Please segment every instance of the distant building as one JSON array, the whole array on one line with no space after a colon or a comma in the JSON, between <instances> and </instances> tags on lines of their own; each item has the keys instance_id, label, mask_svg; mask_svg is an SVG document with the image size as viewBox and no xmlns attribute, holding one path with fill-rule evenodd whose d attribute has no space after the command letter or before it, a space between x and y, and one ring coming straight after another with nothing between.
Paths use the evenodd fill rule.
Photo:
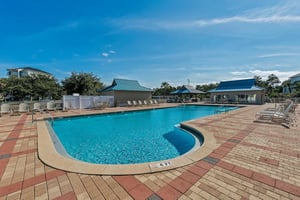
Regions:
<instances>
[{"instance_id":1,"label":"distant building","mask_svg":"<svg viewBox=\"0 0 300 200\"><path fill-rule=\"evenodd\" d=\"M152 89L141 86L138 81L134 80L118 79L114 79L111 85L99 91L103 96L114 96L115 104L117 106L128 104L127 103L128 100L132 101L133 100L147 100L152 98Z\"/></svg>"},{"instance_id":2,"label":"distant building","mask_svg":"<svg viewBox=\"0 0 300 200\"><path fill-rule=\"evenodd\" d=\"M7 69L8 73L9 78L10 77L15 76L19 78L22 77L29 76L35 74L40 74L48 76L52 76L53 75L49 73L35 68L29 67L25 67L21 68L15 68Z\"/></svg>"},{"instance_id":3,"label":"distant building","mask_svg":"<svg viewBox=\"0 0 300 200\"><path fill-rule=\"evenodd\" d=\"M295 88L296 83L300 82L300 73L297 74L290 77L289 78L290 85L289 86L285 86L283 89L283 93L285 94L289 94L290 93L295 92L296 89Z\"/></svg>"},{"instance_id":4,"label":"distant building","mask_svg":"<svg viewBox=\"0 0 300 200\"><path fill-rule=\"evenodd\" d=\"M263 104L264 102L264 89L259 87L255 85L255 79L245 79L241 80L225 81L219 83L218 87L209 91L211 94L211 101L215 103L235 103L242 104Z\"/></svg>"}]
</instances>

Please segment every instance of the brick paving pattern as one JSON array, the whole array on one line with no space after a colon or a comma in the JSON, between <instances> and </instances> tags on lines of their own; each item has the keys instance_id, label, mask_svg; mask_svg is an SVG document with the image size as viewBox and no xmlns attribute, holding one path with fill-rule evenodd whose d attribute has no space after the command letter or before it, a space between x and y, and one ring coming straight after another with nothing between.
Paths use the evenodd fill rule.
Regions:
<instances>
[{"instance_id":1,"label":"brick paving pattern","mask_svg":"<svg viewBox=\"0 0 300 200\"><path fill-rule=\"evenodd\" d=\"M5 115L0 118L0 199L81 199L143 199L156 200L165 199L238 199L300 199L300 124L298 119L298 126L288 129L283 126L253 122L255 113L271 105L251 106L240 109L233 112L225 113L189 122L203 130L208 131L215 136L218 146L214 151L204 158L190 165L183 167L162 172L138 175L114 176L88 175L68 172L55 169L44 164L39 160L37 152L37 132L36 123L32 122L31 115L23 114L19 116L13 116ZM77 115L76 111L69 111L66 115ZM61 112L52 112L51 116L59 116ZM296 113L300 116L300 107L297 107ZM94 111L79 111L91 114Z\"/></svg>"}]
</instances>

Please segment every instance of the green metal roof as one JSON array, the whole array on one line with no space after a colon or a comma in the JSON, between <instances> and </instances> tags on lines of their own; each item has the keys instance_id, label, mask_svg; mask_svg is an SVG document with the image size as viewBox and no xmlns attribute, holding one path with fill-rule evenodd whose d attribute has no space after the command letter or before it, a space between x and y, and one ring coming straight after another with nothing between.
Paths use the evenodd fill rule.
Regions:
<instances>
[{"instance_id":1,"label":"green metal roof","mask_svg":"<svg viewBox=\"0 0 300 200\"><path fill-rule=\"evenodd\" d=\"M183 85L181 88L173 92L170 93L174 95L187 94L203 94L206 93L199 90L194 89L192 86L187 85Z\"/></svg>"},{"instance_id":2,"label":"green metal roof","mask_svg":"<svg viewBox=\"0 0 300 200\"><path fill-rule=\"evenodd\" d=\"M152 89L141 86L138 81L134 80L120 79L114 79L112 83L113 84L109 86L100 91L100 92L109 91L144 91L151 92L152 90Z\"/></svg>"}]
</instances>

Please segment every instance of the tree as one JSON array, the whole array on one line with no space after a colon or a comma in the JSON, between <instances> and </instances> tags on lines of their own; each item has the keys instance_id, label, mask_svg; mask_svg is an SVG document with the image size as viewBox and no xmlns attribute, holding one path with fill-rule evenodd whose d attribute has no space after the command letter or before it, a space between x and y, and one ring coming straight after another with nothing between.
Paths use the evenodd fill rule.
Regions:
<instances>
[{"instance_id":1,"label":"tree","mask_svg":"<svg viewBox=\"0 0 300 200\"><path fill-rule=\"evenodd\" d=\"M4 100L4 88L5 88L7 83L7 79L5 78L0 78L0 102Z\"/></svg>"},{"instance_id":2,"label":"tree","mask_svg":"<svg viewBox=\"0 0 300 200\"><path fill-rule=\"evenodd\" d=\"M156 96L166 96L170 95L170 93L176 90L176 88L172 86L167 82L163 82L162 81L161 86L162 87L154 89L154 91L153 95Z\"/></svg>"},{"instance_id":3,"label":"tree","mask_svg":"<svg viewBox=\"0 0 300 200\"><path fill-rule=\"evenodd\" d=\"M46 98L50 98L57 99L61 97L61 88L57 81L52 77L44 75L32 75L24 77L19 77L19 78L14 76L1 81L1 86L4 85L0 92L2 92L4 96L13 98L15 100L36 100L42 98L42 99Z\"/></svg>"},{"instance_id":4,"label":"tree","mask_svg":"<svg viewBox=\"0 0 300 200\"><path fill-rule=\"evenodd\" d=\"M98 90L104 87L104 84L101 82L99 81L101 80L91 73L79 73L73 72L71 76L62 81L63 88L65 92L69 95L70 95L74 93L78 93L81 95L96 95Z\"/></svg>"},{"instance_id":5,"label":"tree","mask_svg":"<svg viewBox=\"0 0 300 200\"><path fill-rule=\"evenodd\" d=\"M274 87L275 85L280 83L281 82L278 77L274 74L270 74L272 75L269 75L267 81L266 79L266 83L270 86Z\"/></svg>"},{"instance_id":6,"label":"tree","mask_svg":"<svg viewBox=\"0 0 300 200\"><path fill-rule=\"evenodd\" d=\"M6 97L9 97L15 100L25 100L25 98L30 96L30 85L29 87L30 82L27 77L23 77L19 78L14 76L7 79L7 83L4 89L4 93Z\"/></svg>"},{"instance_id":7,"label":"tree","mask_svg":"<svg viewBox=\"0 0 300 200\"><path fill-rule=\"evenodd\" d=\"M288 95L291 91L291 81L289 80L285 80L287 81L283 81L281 85L282 89L283 94L284 93L288 93Z\"/></svg>"},{"instance_id":8,"label":"tree","mask_svg":"<svg viewBox=\"0 0 300 200\"><path fill-rule=\"evenodd\" d=\"M208 91L213 89L216 88L217 88L218 84L216 83L209 83L211 84L196 85L196 89L201 91L206 92L205 96L207 99L210 95L210 93L208 93Z\"/></svg>"},{"instance_id":9,"label":"tree","mask_svg":"<svg viewBox=\"0 0 300 200\"><path fill-rule=\"evenodd\" d=\"M7 83L7 78L0 78L0 93L3 93L6 87Z\"/></svg>"},{"instance_id":10,"label":"tree","mask_svg":"<svg viewBox=\"0 0 300 200\"><path fill-rule=\"evenodd\" d=\"M266 88L267 85L266 81L264 81L263 82L262 77L258 76L254 76L255 82L256 85L263 88Z\"/></svg>"},{"instance_id":11,"label":"tree","mask_svg":"<svg viewBox=\"0 0 300 200\"><path fill-rule=\"evenodd\" d=\"M269 75L267 81L266 79L267 87L267 95L270 97L278 97L279 95L279 90L278 85L280 82L279 78L274 74L270 74L272 75Z\"/></svg>"},{"instance_id":12,"label":"tree","mask_svg":"<svg viewBox=\"0 0 300 200\"><path fill-rule=\"evenodd\" d=\"M33 99L38 99L42 98L42 99L46 98L57 99L61 98L62 88L59 84L57 80L53 77L46 76L44 75L39 74L31 76L29 78L31 82L33 87L32 90L31 95Z\"/></svg>"},{"instance_id":13,"label":"tree","mask_svg":"<svg viewBox=\"0 0 300 200\"><path fill-rule=\"evenodd\" d=\"M293 87L293 89L292 96L295 97L300 97L300 82L296 82Z\"/></svg>"}]
</instances>

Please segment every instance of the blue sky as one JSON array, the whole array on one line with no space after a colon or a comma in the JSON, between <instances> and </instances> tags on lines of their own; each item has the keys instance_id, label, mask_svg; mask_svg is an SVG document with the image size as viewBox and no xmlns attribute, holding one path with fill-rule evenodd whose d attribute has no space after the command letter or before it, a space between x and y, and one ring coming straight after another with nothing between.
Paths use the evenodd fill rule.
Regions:
<instances>
[{"instance_id":1,"label":"blue sky","mask_svg":"<svg viewBox=\"0 0 300 200\"><path fill-rule=\"evenodd\" d=\"M71 72L91 72L99 77L101 81L108 85L116 78L137 79L142 85L152 88L159 87L165 80L175 87L189 83L193 85L219 82L225 80L248 78L257 75L265 78L272 73L276 74L282 81L295 74L300 72L300 0L265 0L261 1L245 0L141 0L137 1L129 0L87 0L83 1L75 0L2 0L0 4L0 77L5 77L7 68L30 66L44 70L53 74L58 80L62 80L69 76Z\"/></svg>"}]
</instances>

